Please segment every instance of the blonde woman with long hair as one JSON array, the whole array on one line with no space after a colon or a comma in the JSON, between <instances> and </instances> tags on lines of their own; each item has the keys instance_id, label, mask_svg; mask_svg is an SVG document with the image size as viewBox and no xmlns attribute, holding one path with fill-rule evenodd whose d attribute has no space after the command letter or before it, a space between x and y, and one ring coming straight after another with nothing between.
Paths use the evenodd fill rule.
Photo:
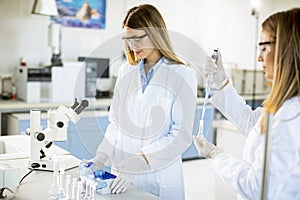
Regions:
<instances>
[{"instance_id":1,"label":"blonde woman with long hair","mask_svg":"<svg viewBox=\"0 0 300 200\"><path fill-rule=\"evenodd\" d=\"M271 145L268 173L268 186L266 190L266 199L277 200L300 199L300 192L299 188L300 182L300 104L300 8L296 8L276 13L266 19L262 24L262 30L259 44L260 50L258 60L262 65L263 70L265 74L265 78L271 81L272 87L269 95L263 103L263 108L258 108L253 111L237 93L228 79L223 69L221 58L217 62L217 69L215 72L214 82L218 90L210 101L247 137L242 160L240 160L224 152L219 148L210 143L202 137L195 137L194 140L200 155L213 159L211 167L219 176L222 180L232 187L237 193L239 199L260 199L262 184L264 158L266 126L265 122L268 114L272 115L270 126L271 141L269 141ZM214 66L209 64L207 70L213 70Z\"/></svg>"},{"instance_id":2,"label":"blonde woman with long hair","mask_svg":"<svg viewBox=\"0 0 300 200\"><path fill-rule=\"evenodd\" d=\"M129 8L122 25L125 34L122 38L124 42L128 64L122 67L119 71L111 106L109 118L110 122L106 131L104 139L97 149L96 156L93 160L97 166L109 165L117 176L111 185L112 193L124 192L130 183L157 196L161 199L180 200L185 199L181 154L191 145L195 112L196 108L197 84L195 73L180 60L174 52L163 17L155 7L147 4Z\"/></svg>"}]
</instances>

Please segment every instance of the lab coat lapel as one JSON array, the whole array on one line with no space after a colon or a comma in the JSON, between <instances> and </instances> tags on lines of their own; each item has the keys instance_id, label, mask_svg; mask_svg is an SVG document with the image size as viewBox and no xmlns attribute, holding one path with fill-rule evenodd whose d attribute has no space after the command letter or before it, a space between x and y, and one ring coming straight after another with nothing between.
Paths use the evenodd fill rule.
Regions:
<instances>
[{"instance_id":1,"label":"lab coat lapel","mask_svg":"<svg viewBox=\"0 0 300 200\"><path fill-rule=\"evenodd\" d=\"M122 106L122 109L126 109L122 116L120 120L121 121L120 125L123 132L120 136L120 148L125 150L126 152L136 154L140 149L143 144L142 135L142 131L145 123L144 118L144 95L142 92L142 88L141 79L138 67L134 67L136 68L130 72L124 78L124 82L120 82L121 91L124 101L125 102L121 102Z\"/></svg>"}]
</instances>

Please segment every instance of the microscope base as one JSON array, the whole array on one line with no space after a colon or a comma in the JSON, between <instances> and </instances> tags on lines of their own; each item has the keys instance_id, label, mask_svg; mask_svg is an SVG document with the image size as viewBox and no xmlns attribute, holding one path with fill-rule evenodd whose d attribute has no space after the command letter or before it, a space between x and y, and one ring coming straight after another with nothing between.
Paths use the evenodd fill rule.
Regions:
<instances>
[{"instance_id":1,"label":"microscope base","mask_svg":"<svg viewBox=\"0 0 300 200\"><path fill-rule=\"evenodd\" d=\"M66 170L74 168L79 166L80 162L80 160L71 155L56 155L55 158L50 158L36 161L30 160L28 164L29 164L28 167L35 170L54 171L54 161L55 161L60 165L62 165L63 163L64 167L62 167ZM34 165L36 165L35 167L31 167Z\"/></svg>"}]
</instances>

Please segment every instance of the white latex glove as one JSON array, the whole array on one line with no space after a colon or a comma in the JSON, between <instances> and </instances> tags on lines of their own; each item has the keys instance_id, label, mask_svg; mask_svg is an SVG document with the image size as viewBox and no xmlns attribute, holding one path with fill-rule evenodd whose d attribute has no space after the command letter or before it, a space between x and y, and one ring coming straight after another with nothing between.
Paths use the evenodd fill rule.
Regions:
<instances>
[{"instance_id":1,"label":"white latex glove","mask_svg":"<svg viewBox=\"0 0 300 200\"><path fill-rule=\"evenodd\" d=\"M193 140L196 147L200 155L206 158L214 158L218 155L224 151L222 149L217 147L213 144L207 141L206 138L201 135L202 136L193 136Z\"/></svg>"},{"instance_id":2,"label":"white latex glove","mask_svg":"<svg viewBox=\"0 0 300 200\"><path fill-rule=\"evenodd\" d=\"M106 161L107 163L109 159L107 155L108 154L106 154L102 152L98 153L100 152L97 152L96 156L93 158L89 160L88 161L88 162L92 162L98 167L100 168L98 169L103 169L103 166L104 168Z\"/></svg>"},{"instance_id":3,"label":"white latex glove","mask_svg":"<svg viewBox=\"0 0 300 200\"><path fill-rule=\"evenodd\" d=\"M131 176L133 176L133 173L142 173L146 172L150 170L150 166L147 162L142 155L137 155L132 157L131 157L121 162L116 166L116 170L119 172L116 179L112 182L111 187L112 193L118 193L125 192L129 185L131 181Z\"/></svg>"},{"instance_id":4,"label":"white latex glove","mask_svg":"<svg viewBox=\"0 0 300 200\"><path fill-rule=\"evenodd\" d=\"M138 173L149 172L150 168L150 166L142 155L137 155L132 157L131 157L121 162L116 166L116 170L121 171L119 172L134 173Z\"/></svg>"},{"instance_id":5,"label":"white latex glove","mask_svg":"<svg viewBox=\"0 0 300 200\"><path fill-rule=\"evenodd\" d=\"M117 175L117 176L113 181L110 187L111 187L111 193L116 194L125 192L129 185L130 185L131 179L129 174L123 173L122 172Z\"/></svg>"},{"instance_id":6,"label":"white latex glove","mask_svg":"<svg viewBox=\"0 0 300 200\"><path fill-rule=\"evenodd\" d=\"M215 64L214 60L208 57L206 62L206 66L205 67L204 72L206 76L213 76L210 84L210 87L216 89L220 89L224 87L228 81L229 80L228 75L227 75L223 66L222 59L222 58L219 48L218 51L218 56Z\"/></svg>"}]
</instances>

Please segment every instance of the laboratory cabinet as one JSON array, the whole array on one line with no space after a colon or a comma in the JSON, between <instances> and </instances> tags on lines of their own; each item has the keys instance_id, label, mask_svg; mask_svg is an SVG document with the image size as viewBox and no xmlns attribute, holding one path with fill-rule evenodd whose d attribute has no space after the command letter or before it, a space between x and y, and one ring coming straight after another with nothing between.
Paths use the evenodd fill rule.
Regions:
<instances>
[{"instance_id":1,"label":"laboratory cabinet","mask_svg":"<svg viewBox=\"0 0 300 200\"><path fill-rule=\"evenodd\" d=\"M109 122L108 119L108 111L88 111L83 113L80 119L77 123L69 122L68 126L67 141L55 141L54 144L72 153L71 154L80 159L90 159L94 157L97 148L99 144L102 140ZM15 113L8 116L8 135L22 134L26 134L26 129L30 127L29 113ZM214 109L212 106L208 106L205 113L204 134L210 142L214 142L214 131L211 125L214 118ZM192 159L199 158L199 155L193 143L192 143L190 147L184 152L182 156L183 160L187 160ZM198 130L199 121L201 117L202 112L202 108L198 107L196 114L196 118L194 122L194 127L193 134L197 134ZM46 113L42 113L41 118L41 124L43 129L45 129L47 125L46 117Z\"/></svg>"}]
</instances>

